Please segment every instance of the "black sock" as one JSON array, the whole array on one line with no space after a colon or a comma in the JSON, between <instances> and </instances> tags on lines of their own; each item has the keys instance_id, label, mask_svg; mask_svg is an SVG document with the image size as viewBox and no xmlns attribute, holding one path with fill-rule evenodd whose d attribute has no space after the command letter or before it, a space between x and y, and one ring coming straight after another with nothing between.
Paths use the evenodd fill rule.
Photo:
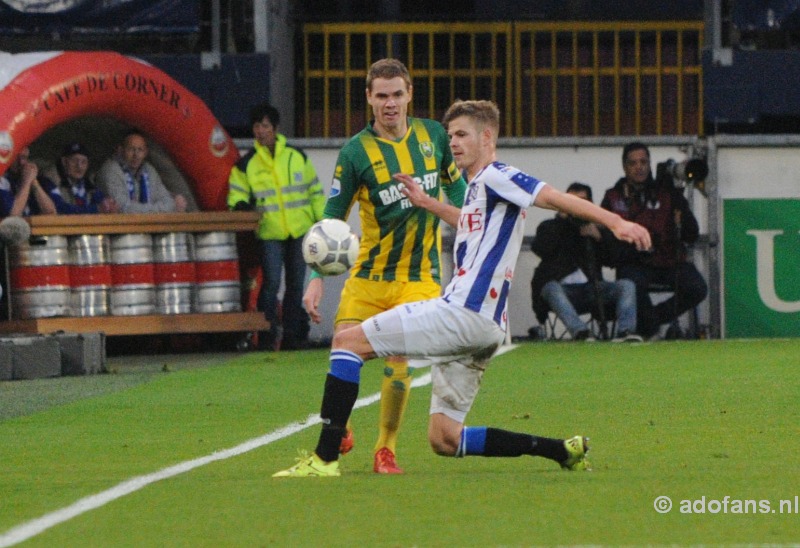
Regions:
<instances>
[{"instance_id":1,"label":"black sock","mask_svg":"<svg viewBox=\"0 0 800 548\"><path fill-rule=\"evenodd\" d=\"M345 381L328 374L326 380L320 415L323 421L322 428L315 452L323 460L330 462L338 459L340 443L346 429L346 425L358 395L359 384Z\"/></svg>"},{"instance_id":2,"label":"black sock","mask_svg":"<svg viewBox=\"0 0 800 548\"><path fill-rule=\"evenodd\" d=\"M521 433L517 433L495 428L487 428L484 456L515 457L523 455L540 456L561 462L567 459L568 455L562 440L535 436Z\"/></svg>"},{"instance_id":3,"label":"black sock","mask_svg":"<svg viewBox=\"0 0 800 548\"><path fill-rule=\"evenodd\" d=\"M564 440L536 436L532 436L533 442L529 455L545 457L560 463L567 459L569 455L564 444Z\"/></svg>"}]
</instances>

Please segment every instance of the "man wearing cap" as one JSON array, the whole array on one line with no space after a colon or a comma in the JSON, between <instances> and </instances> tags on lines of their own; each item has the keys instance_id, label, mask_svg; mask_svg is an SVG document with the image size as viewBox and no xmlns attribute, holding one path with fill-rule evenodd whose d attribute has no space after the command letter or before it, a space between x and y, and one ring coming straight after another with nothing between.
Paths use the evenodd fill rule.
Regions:
<instances>
[{"instance_id":1,"label":"man wearing cap","mask_svg":"<svg viewBox=\"0 0 800 548\"><path fill-rule=\"evenodd\" d=\"M112 213L120 212L120 208L113 198L104 196L87 177L87 173L89 165L89 154L85 147L79 142L73 142L65 147L59 160L59 169L60 181L51 193L58 213L67 214Z\"/></svg>"}]
</instances>

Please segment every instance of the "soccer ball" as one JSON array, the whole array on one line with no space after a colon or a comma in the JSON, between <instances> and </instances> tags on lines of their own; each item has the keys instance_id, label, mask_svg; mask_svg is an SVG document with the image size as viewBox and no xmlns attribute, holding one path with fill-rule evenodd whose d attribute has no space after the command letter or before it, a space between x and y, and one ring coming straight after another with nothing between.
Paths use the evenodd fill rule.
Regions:
<instances>
[{"instance_id":1,"label":"soccer ball","mask_svg":"<svg viewBox=\"0 0 800 548\"><path fill-rule=\"evenodd\" d=\"M302 249L304 260L312 269L324 276L334 276L344 273L354 265L358 256L359 246L359 237L352 232L350 227L346 222L336 219L323 219L312 226L303 238Z\"/></svg>"}]
</instances>

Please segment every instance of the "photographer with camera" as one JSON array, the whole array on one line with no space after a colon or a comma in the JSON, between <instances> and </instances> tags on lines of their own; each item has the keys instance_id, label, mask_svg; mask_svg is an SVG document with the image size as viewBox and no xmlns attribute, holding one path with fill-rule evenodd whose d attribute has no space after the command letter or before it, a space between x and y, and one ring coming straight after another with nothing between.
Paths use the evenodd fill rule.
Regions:
<instances>
[{"instance_id":1,"label":"photographer with camera","mask_svg":"<svg viewBox=\"0 0 800 548\"><path fill-rule=\"evenodd\" d=\"M617 280L630 279L636 286L639 333L649 338L657 334L662 324L673 322L682 314L704 300L708 291L707 284L695 266L687 260L686 245L694 243L699 237L699 225L681 189L677 188L671 176L652 178L649 147L640 142L632 142L624 146L622 157L624 176L605 193L601 206L645 227L650 231L653 247L651 251L643 253L623 243L617 243L620 249L616 261ZM655 285L668 286L674 292L670 298L653 307L648 288Z\"/></svg>"},{"instance_id":2,"label":"photographer with camera","mask_svg":"<svg viewBox=\"0 0 800 548\"><path fill-rule=\"evenodd\" d=\"M559 212L554 218L542 222L538 227L530 248L542 259L536 269L531 283L533 308L538 321L543 324L549 311L553 311L565 325L573 340L591 340L595 337L589 326L580 318L580 314L591 312L599 324L601 338L608 338L605 322L605 311L612 307L618 321L614 341L641 342L642 338L636 334L636 297L635 286L630 280L606 281L602 278L602 265L611 263L616 240L610 231L597 225ZM592 202L592 189L585 184L574 182L567 188L566 192Z\"/></svg>"}]
</instances>

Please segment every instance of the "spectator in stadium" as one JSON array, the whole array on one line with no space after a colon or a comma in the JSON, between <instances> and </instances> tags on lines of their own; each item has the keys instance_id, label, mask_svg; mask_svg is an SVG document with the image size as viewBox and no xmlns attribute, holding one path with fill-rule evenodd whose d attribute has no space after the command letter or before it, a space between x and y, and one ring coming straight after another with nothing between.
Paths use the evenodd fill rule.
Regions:
<instances>
[{"instance_id":1,"label":"spectator in stadium","mask_svg":"<svg viewBox=\"0 0 800 548\"><path fill-rule=\"evenodd\" d=\"M365 361L380 356L402 355L428 359L432 365L432 393L428 437L432 448L438 455L455 457L476 456L496 457L539 456L555 461L567 470L588 470L586 438L580 435L567 439L546 438L489 427L465 427L464 420L477 394L485 366L506 338L507 306L511 279L524 235L526 211L531 205L557 210L608 226L616 236L642 249L650 246L647 230L585 200L563 193L519 170L496 160L496 144L499 131L499 110L491 101L456 101L444 115L450 146L459 168L464 171L470 185L461 211L428 194L408 173L395 173L394 178L404 184L403 193L412 204L429 210L457 229L455 240L455 274L441 297L398 306L336 333L334 337L321 408L322 426L315 452L288 469L278 472L272 477L339 477L339 445L358 394L361 369Z\"/></svg>"},{"instance_id":2,"label":"spectator in stadium","mask_svg":"<svg viewBox=\"0 0 800 548\"><path fill-rule=\"evenodd\" d=\"M88 176L89 160L89 154L86 148L79 142L74 142L67 145L59 158L58 165L59 182L51 193L58 213L67 214L114 213L121 211L113 198L104 196L102 192L90 181Z\"/></svg>"},{"instance_id":3,"label":"spectator in stadium","mask_svg":"<svg viewBox=\"0 0 800 548\"><path fill-rule=\"evenodd\" d=\"M340 150L335 171L331 195L325 207L325 217L346 219L354 203L358 201L362 233L359 265L352 270L341 295L335 322L335 333L356 325L370 316L404 303L435 297L441 293L440 237L439 218L425 211L411 206L399 191L399 184L391 180L390 175L404 170L425 181L427 191L438 198L443 191L458 208L462 205L466 185L454 162L444 128L438 121L408 117L408 108L413 96L412 78L403 63L395 59L377 60L369 69L366 78L366 99L372 110L373 120ZM397 437L411 389L412 371L405 356L387 357L382 386L378 438L374 448L374 472L384 474L403 473L396 461ZM323 294L323 279L313 275L303 300L314 321L319 321L318 307ZM349 425L342 447L344 454L353 446L353 429Z\"/></svg>"},{"instance_id":4,"label":"spectator in stadium","mask_svg":"<svg viewBox=\"0 0 800 548\"><path fill-rule=\"evenodd\" d=\"M251 108L250 117L254 139L253 146L231 169L227 202L230 208L237 210L254 208L262 213L256 236L261 242L262 285L259 295L259 306L272 328L259 336L259 344L262 349L274 350L279 343L282 350L293 350L305 347L310 328L309 317L302 303L303 290L306 277L306 266L302 253L302 239L311 226L322 218L325 196L313 164L303 150L287 143L287 137L277 132L280 121L279 112L269 103L261 103ZM278 295L283 270L285 289L279 315Z\"/></svg>"},{"instance_id":5,"label":"spectator in stadium","mask_svg":"<svg viewBox=\"0 0 800 548\"><path fill-rule=\"evenodd\" d=\"M638 326L639 334L650 339L658 333L661 325L671 322L683 313L701 303L707 295L707 284L697 269L687 258L686 245L694 243L699 237L699 225L682 191L654 180L651 171L649 147L640 142L632 142L624 146L622 156L624 175L613 187L606 191L601 206L629 220L643 225L650 231L653 243L653 249L643 253L628 245L621 244L616 264L616 279L629 279L636 285ZM653 284L669 285L675 291L670 298L653 307L648 288Z\"/></svg>"},{"instance_id":6,"label":"spectator in stadium","mask_svg":"<svg viewBox=\"0 0 800 548\"><path fill-rule=\"evenodd\" d=\"M96 176L97 185L104 195L113 199L122 213L185 212L187 207L187 199L179 194L173 195L165 186L156 169L146 160L149 151L145 136L139 131L134 129L127 132L115 155L104 162Z\"/></svg>"},{"instance_id":7,"label":"spectator in stadium","mask_svg":"<svg viewBox=\"0 0 800 548\"><path fill-rule=\"evenodd\" d=\"M581 319L580 314L593 313L596 320L602 322L600 329L605 330L606 311L613 307L616 319L616 333L612 334L614 341L641 342L642 338L636 334L636 287L630 280L624 279L615 282L603 280L602 265L612 263L616 240L610 230L559 211L554 218L542 222L538 227L531 245L532 249L541 259L532 277L532 295L534 311L541 324L545 321L549 310L553 311L566 327L573 340L592 340L594 336L591 327ZM567 193L592 202L592 188L582 183L574 182L566 189Z\"/></svg>"},{"instance_id":8,"label":"spectator in stadium","mask_svg":"<svg viewBox=\"0 0 800 548\"><path fill-rule=\"evenodd\" d=\"M57 214L56 207L51 196L54 184L47 179L39 177L39 169L36 163L30 160L30 147L23 147L7 170L6 175L0 178L0 216L24 216Z\"/></svg>"}]
</instances>

